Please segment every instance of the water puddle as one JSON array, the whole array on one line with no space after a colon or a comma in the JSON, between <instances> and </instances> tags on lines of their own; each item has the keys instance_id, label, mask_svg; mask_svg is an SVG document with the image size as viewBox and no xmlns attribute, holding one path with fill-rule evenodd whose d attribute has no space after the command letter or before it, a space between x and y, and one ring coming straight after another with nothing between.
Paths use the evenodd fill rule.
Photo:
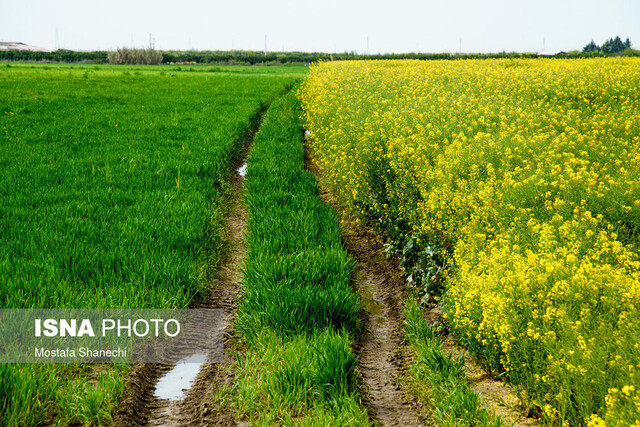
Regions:
<instances>
[{"instance_id":1,"label":"water puddle","mask_svg":"<svg viewBox=\"0 0 640 427\"><path fill-rule=\"evenodd\" d=\"M184 398L186 393L193 384L196 377L201 367L206 359L206 355L202 354L195 354L181 360L168 372L158 381L155 391L155 397L159 399L180 400Z\"/></svg>"},{"instance_id":2,"label":"water puddle","mask_svg":"<svg viewBox=\"0 0 640 427\"><path fill-rule=\"evenodd\" d=\"M244 162L237 170L238 174L242 177L244 178L246 174L248 166L247 162Z\"/></svg>"},{"instance_id":3,"label":"water puddle","mask_svg":"<svg viewBox=\"0 0 640 427\"><path fill-rule=\"evenodd\" d=\"M365 285L361 285L359 290L363 309L369 314L372 321L379 325L385 324L386 320L384 312L384 304L374 298L373 291L372 289Z\"/></svg>"}]
</instances>

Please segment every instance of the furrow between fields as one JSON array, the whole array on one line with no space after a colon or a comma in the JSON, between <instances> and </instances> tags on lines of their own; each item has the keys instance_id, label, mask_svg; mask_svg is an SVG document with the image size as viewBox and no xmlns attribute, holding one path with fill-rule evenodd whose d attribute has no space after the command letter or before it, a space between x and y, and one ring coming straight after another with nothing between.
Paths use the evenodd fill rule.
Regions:
<instances>
[{"instance_id":1,"label":"furrow between fields","mask_svg":"<svg viewBox=\"0 0 640 427\"><path fill-rule=\"evenodd\" d=\"M229 248L218 267L218 273L206 298L194 304L192 308L222 309L224 313L224 355L221 363L183 363L172 366L156 365L142 365L135 367L132 375L130 395L126 397L120 412L114 417L113 427L140 425L157 426L189 426L212 425L230 426L238 424L232 407L217 404L212 397L219 390L229 389L233 385L235 357L235 339L232 327L236 315L238 287L242 278L242 268L246 244L245 240L246 216L243 195L247 157L268 106L264 106L253 121L247 138L246 147L236 161L226 197L227 211L225 225Z\"/></svg>"},{"instance_id":2,"label":"furrow between fields","mask_svg":"<svg viewBox=\"0 0 640 427\"><path fill-rule=\"evenodd\" d=\"M363 403L369 408L371 419L379 425L385 426L441 425L427 415L433 408L423 408L423 403L408 388L406 371L415 356L406 343L403 332L403 326L407 321L404 316L404 304L407 299L405 279L395 260L386 257L381 247L374 242L374 237L354 222L347 212L341 208L332 193L322 182L322 172L315 163L309 147L305 147L305 162L307 167L316 177L323 200L336 208L342 223L342 239L344 247L357 262L352 284L361 297L363 308L361 319L366 329L364 336L355 344L359 370L366 387L363 394ZM520 414L517 409L518 401L513 392L506 384L492 378L476 364L464 348L454 343L451 337L446 335L443 341L443 350L453 358L464 357L466 378L471 388L481 399L482 406L511 426L536 426L537 422ZM432 305L424 313L424 321L433 327L443 314L436 305Z\"/></svg>"},{"instance_id":3,"label":"furrow between fields","mask_svg":"<svg viewBox=\"0 0 640 427\"><path fill-rule=\"evenodd\" d=\"M404 372L407 356L407 351L402 338L403 313L402 308L405 285L399 270L372 244L368 236L364 235L345 213L338 209L342 223L342 241L346 250L357 262L352 283L362 301L361 319L366 329L365 333L355 345L355 351L358 361L358 367L366 388L363 394L364 404L369 408L371 419L381 426L416 426L426 424L417 405L400 386L400 380ZM306 148L305 155L306 166L315 176L319 185L322 199L337 208L335 200L331 194L322 184L319 169L314 162L310 151Z\"/></svg>"},{"instance_id":4,"label":"furrow between fields","mask_svg":"<svg viewBox=\"0 0 640 427\"><path fill-rule=\"evenodd\" d=\"M363 379L367 386L365 402L370 409L372 418L382 426L407 426L424 425L400 386L400 379L405 369L406 352L402 339L402 293L403 285L401 279L385 268L385 261L382 255L374 250L366 237L358 233L348 225L343 228L343 242L350 255L358 262L353 283L363 302L364 311L362 317L367 330L356 350L359 368Z\"/></svg>"},{"instance_id":5,"label":"furrow between fields","mask_svg":"<svg viewBox=\"0 0 640 427\"><path fill-rule=\"evenodd\" d=\"M235 416L231 408L225 408L215 405L211 397L220 389L232 387L234 375L234 339L231 327L237 309L237 291L242 276L241 269L245 250L244 233L246 226L245 210L242 198L244 177L236 170L231 179L232 193L230 203L230 212L226 222L230 250L219 273L213 292L194 308L215 308L224 310L225 335L224 342L224 360L220 363L209 363L191 368L200 368L192 385L182 383L182 386L189 388L183 400L156 399L157 405L152 409L148 426L217 425L236 425ZM244 163L245 154L240 164Z\"/></svg>"}]
</instances>

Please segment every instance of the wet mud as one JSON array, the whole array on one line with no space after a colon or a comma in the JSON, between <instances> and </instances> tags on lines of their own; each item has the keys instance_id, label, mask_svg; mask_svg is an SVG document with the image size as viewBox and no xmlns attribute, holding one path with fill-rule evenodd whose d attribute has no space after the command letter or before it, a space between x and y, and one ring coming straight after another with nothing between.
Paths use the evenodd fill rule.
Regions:
<instances>
[{"instance_id":1,"label":"wet mud","mask_svg":"<svg viewBox=\"0 0 640 427\"><path fill-rule=\"evenodd\" d=\"M308 147L305 151L305 161L307 168L315 175L319 185L321 198L336 209L342 224L342 236L343 244L349 253L357 262L352 283L362 301L361 320L365 327L364 334L353 344L358 361L358 369L365 386L363 393L363 403L368 407L371 419L379 426L420 426L428 423L419 404L401 388L401 381L409 356L409 350L404 343L402 326L404 321L402 306L403 307L405 283L401 273L392 260L387 259L381 247L373 244L371 237L358 227L348 215L338 207L334 198L322 183L321 171L313 161L313 157Z\"/></svg>"},{"instance_id":2,"label":"wet mud","mask_svg":"<svg viewBox=\"0 0 640 427\"><path fill-rule=\"evenodd\" d=\"M308 169L315 175L323 200L335 208L342 222L343 234L343 243L351 256L358 262L353 283L362 300L363 310L361 317L367 331L355 345L359 370L366 387L363 399L374 422L381 426L408 426L432 424L421 403L402 389L401 381L413 355L403 339L403 304L406 298L405 292L406 284L397 260L387 258L380 243L376 243L375 237L354 222L344 210L339 207L337 201L323 183L321 170L315 163L310 148L305 146L305 162ZM522 408L514 390L507 384L488 375L462 346L456 344L449 335L444 338L444 352L464 356L469 384L482 400L487 409L502 418L506 425L523 426L538 426L537 421L522 414ZM425 320L432 324L441 321L442 313L435 303L425 308Z\"/></svg>"},{"instance_id":3,"label":"wet mud","mask_svg":"<svg viewBox=\"0 0 640 427\"><path fill-rule=\"evenodd\" d=\"M229 251L220 263L217 276L211 285L211 291L205 299L195 304L192 308L211 308L222 309L224 313L224 353L222 363L201 363L202 355L194 355L172 366L154 364L136 365L128 377L128 390L117 412L113 416L112 427L148 426L234 426L238 424L232 405L215 396L227 393L233 387L235 360L235 339L232 327L237 307L237 294L241 279L245 248L246 213L243 201L244 178L247 170L246 158L250 149L250 143L237 162L229 182L231 187L227 202L229 209L225 223L229 244ZM251 133L251 143L259 127L260 120Z\"/></svg>"}]
</instances>

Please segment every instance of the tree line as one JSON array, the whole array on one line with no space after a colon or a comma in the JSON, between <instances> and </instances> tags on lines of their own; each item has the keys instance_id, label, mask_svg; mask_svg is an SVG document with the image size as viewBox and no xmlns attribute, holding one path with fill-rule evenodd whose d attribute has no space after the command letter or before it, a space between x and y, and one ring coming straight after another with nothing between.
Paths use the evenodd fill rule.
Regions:
<instances>
[{"instance_id":1,"label":"tree line","mask_svg":"<svg viewBox=\"0 0 640 427\"><path fill-rule=\"evenodd\" d=\"M277 52L247 51L243 50L223 51L158 51L147 49L135 49L121 48L112 52L101 51L91 52L79 52L64 50L49 52L11 51L0 51L0 60L11 61L89 62L95 63L134 64L179 64L183 63L206 64L252 65L263 64L306 64L320 61L366 59L420 59L424 60L502 58L534 58L539 56L535 53L527 53L505 52L488 54L426 53L380 54L367 55L350 52L339 53Z\"/></svg>"},{"instance_id":2,"label":"tree line","mask_svg":"<svg viewBox=\"0 0 640 427\"><path fill-rule=\"evenodd\" d=\"M112 52L103 51L81 52L61 49L53 52L11 51L0 51L0 61L76 62L127 64L178 64L185 63L198 64L241 65L306 64L320 61L341 60L411 59L428 60L518 58L536 58L542 56L536 53L503 52L486 54L474 53L414 53L365 55L354 52L335 53L281 52L270 52L238 50L226 51L160 51L152 49L135 49L121 48ZM620 37L606 41L601 47L592 42L581 51L562 52L550 56L575 58L608 55L612 54L640 56L640 51L631 49L631 43L628 38L624 43Z\"/></svg>"},{"instance_id":3,"label":"tree line","mask_svg":"<svg viewBox=\"0 0 640 427\"><path fill-rule=\"evenodd\" d=\"M593 40L583 48L582 52L587 53L601 53L609 55L622 53L631 48L632 44L628 37L624 42L623 42L619 36L616 36L615 39L611 38L604 42L602 46L598 46Z\"/></svg>"},{"instance_id":4,"label":"tree line","mask_svg":"<svg viewBox=\"0 0 640 427\"><path fill-rule=\"evenodd\" d=\"M36 61L65 62L86 62L103 63L107 61L108 51L101 51L81 52L62 49L51 52L43 52L19 50L0 51L0 60L9 61Z\"/></svg>"}]
</instances>

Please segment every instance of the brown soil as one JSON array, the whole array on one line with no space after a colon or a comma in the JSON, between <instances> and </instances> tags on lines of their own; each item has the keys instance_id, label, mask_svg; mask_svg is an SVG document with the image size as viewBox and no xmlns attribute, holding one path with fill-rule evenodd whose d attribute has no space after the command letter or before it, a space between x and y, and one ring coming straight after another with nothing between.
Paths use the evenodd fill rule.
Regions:
<instances>
[{"instance_id":1,"label":"brown soil","mask_svg":"<svg viewBox=\"0 0 640 427\"><path fill-rule=\"evenodd\" d=\"M315 176L320 188L321 198L335 208L341 219L343 234L343 244L358 263L354 277L354 287L360 294L365 309L361 317L368 331L356 345L359 369L366 386L364 402L369 408L373 420L380 425L401 426L422 425L430 422L420 403L401 388L400 379L413 355L410 349L406 347L402 334L403 312L406 284L397 260L387 258L381 245L374 236L355 223L339 205L336 200L323 183L321 171L314 161L310 150L306 146L305 159L307 167ZM481 398L488 410L502 418L507 425L522 426L535 426L539 424L535 419L525 417L519 408L520 402L515 393L508 385L489 376L473 359L467 351L447 336L444 341L444 352L464 356L470 386ZM432 324L441 320L442 313L437 305L433 304L425 309L425 320Z\"/></svg>"},{"instance_id":2,"label":"brown soil","mask_svg":"<svg viewBox=\"0 0 640 427\"><path fill-rule=\"evenodd\" d=\"M226 228L230 249L219 265L219 272L211 287L211 292L205 299L195 304L193 308L213 308L222 309L224 313L224 354L222 363L205 363L182 400L172 401L154 397L155 385L162 375L170 370L172 366L155 364L136 365L128 377L129 390L121 403L119 410L115 415L111 427L148 426L233 426L238 424L232 405L218 402L214 397L217 391L230 390L233 386L235 367L235 341L232 326L236 314L238 289L242 276L241 268L245 251L244 233L246 228L246 214L243 201L244 178L235 172L230 180L231 190L227 202L229 206L226 222ZM234 171L242 165L248 153L248 148L236 163ZM259 127L260 119L250 135L252 141Z\"/></svg>"},{"instance_id":3,"label":"brown soil","mask_svg":"<svg viewBox=\"0 0 640 427\"><path fill-rule=\"evenodd\" d=\"M402 335L402 327L404 320L402 308L404 298L405 282L396 264L386 258L381 247L373 244L369 235L354 223L350 217L338 207L335 200L322 183L320 171L307 148L305 159L307 167L315 176L320 188L321 198L336 209L341 220L343 243L348 252L357 262L353 283L354 288L360 295L364 308L361 312L361 318L366 330L360 339L353 345L358 361L358 369L365 386L363 397L364 404L368 407L371 419L380 426L420 426L426 424L419 404L401 389L400 380L404 373L408 354Z\"/></svg>"},{"instance_id":4,"label":"brown soil","mask_svg":"<svg viewBox=\"0 0 640 427\"><path fill-rule=\"evenodd\" d=\"M244 233L246 226L245 210L242 202L243 182L244 178L235 173L231 181L233 188L230 213L226 222L230 246L230 250L216 281L214 291L194 308L223 308L225 319L224 357L222 363L208 363L203 365L194 382L186 394L185 398L179 401L157 400L152 410L148 426L233 426L237 424L235 414L231 405L221 405L216 403L214 396L218 390L230 390L234 382L235 345L234 334L231 326L235 317L237 305L237 292L242 276L241 268L245 250Z\"/></svg>"}]
</instances>

